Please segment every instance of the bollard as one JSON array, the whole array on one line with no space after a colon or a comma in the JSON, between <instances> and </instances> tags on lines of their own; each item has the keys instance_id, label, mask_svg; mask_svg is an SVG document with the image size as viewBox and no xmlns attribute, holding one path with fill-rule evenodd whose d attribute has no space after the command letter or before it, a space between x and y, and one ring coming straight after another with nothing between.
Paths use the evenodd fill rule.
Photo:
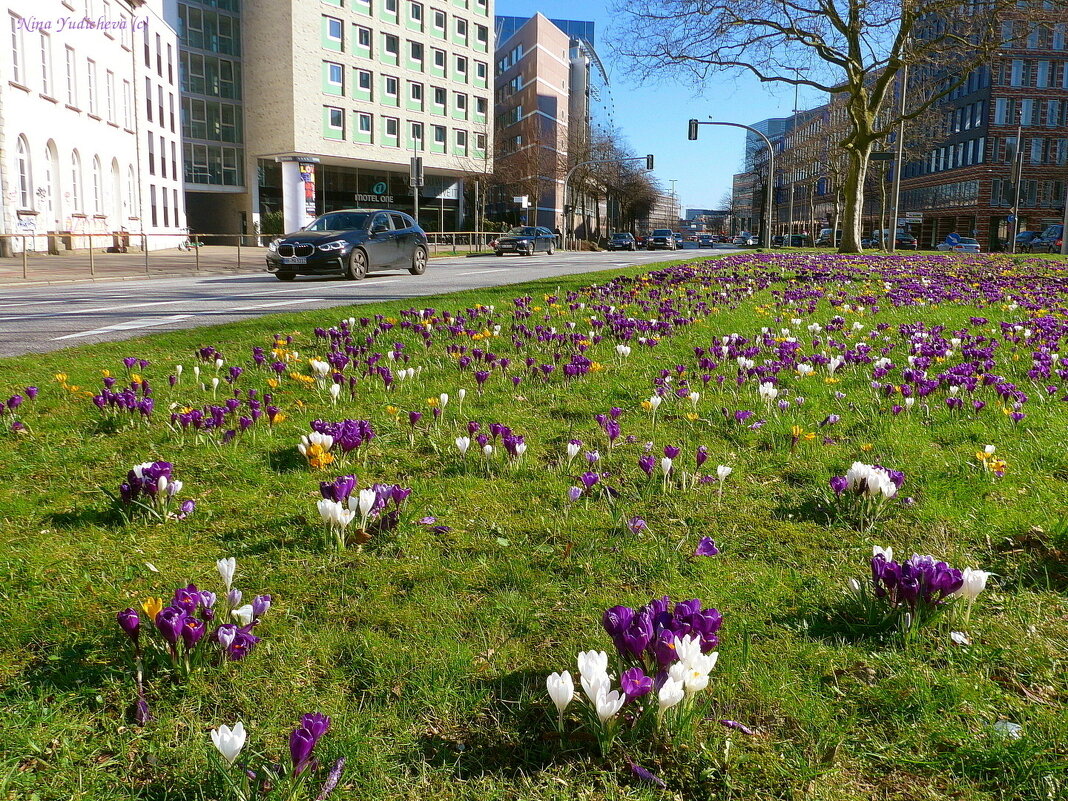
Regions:
<instances>
[{"instance_id":1,"label":"bollard","mask_svg":"<svg viewBox=\"0 0 1068 801\"><path fill-rule=\"evenodd\" d=\"M241 245L242 237L239 236L237 240L237 269L240 270L241 266Z\"/></svg>"},{"instance_id":2,"label":"bollard","mask_svg":"<svg viewBox=\"0 0 1068 801\"><path fill-rule=\"evenodd\" d=\"M148 238L147 234L142 233L142 244L146 276L150 275L149 263L149 259Z\"/></svg>"},{"instance_id":3,"label":"bollard","mask_svg":"<svg viewBox=\"0 0 1068 801\"><path fill-rule=\"evenodd\" d=\"M26 236L23 236L22 261L22 276L25 280L28 277L27 272L27 240Z\"/></svg>"},{"instance_id":4,"label":"bollard","mask_svg":"<svg viewBox=\"0 0 1068 801\"><path fill-rule=\"evenodd\" d=\"M89 252L90 268L90 275L95 277L95 259L93 251L92 233L88 234L88 235Z\"/></svg>"},{"instance_id":5,"label":"bollard","mask_svg":"<svg viewBox=\"0 0 1068 801\"><path fill-rule=\"evenodd\" d=\"M200 266L199 252L200 250L199 243L196 238L196 234L193 237L192 245L195 252L195 269L199 274Z\"/></svg>"}]
</instances>

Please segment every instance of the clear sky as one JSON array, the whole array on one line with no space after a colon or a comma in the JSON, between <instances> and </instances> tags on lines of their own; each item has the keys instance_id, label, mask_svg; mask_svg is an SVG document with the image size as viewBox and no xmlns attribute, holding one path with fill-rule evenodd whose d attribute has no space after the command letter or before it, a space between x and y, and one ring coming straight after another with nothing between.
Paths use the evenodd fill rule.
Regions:
<instances>
[{"instance_id":1,"label":"clear sky","mask_svg":"<svg viewBox=\"0 0 1068 801\"><path fill-rule=\"evenodd\" d=\"M698 142L687 141L687 121L691 118L720 120L750 124L763 119L790 115L795 100L792 86L767 84L746 76L715 77L702 87L691 87L675 82L646 87L626 82L622 63L610 47L617 23L608 10L608 0L497 0L495 13L508 16L531 16L539 12L549 18L591 20L596 23L596 48L608 72L615 105L615 123L638 154L653 153L656 158L656 175L665 189L670 191L672 178L683 208L717 208L722 195L731 187L732 174L740 170L746 134L744 130L702 125ZM803 108L823 102L816 92L802 89L798 106Z\"/></svg>"}]
</instances>

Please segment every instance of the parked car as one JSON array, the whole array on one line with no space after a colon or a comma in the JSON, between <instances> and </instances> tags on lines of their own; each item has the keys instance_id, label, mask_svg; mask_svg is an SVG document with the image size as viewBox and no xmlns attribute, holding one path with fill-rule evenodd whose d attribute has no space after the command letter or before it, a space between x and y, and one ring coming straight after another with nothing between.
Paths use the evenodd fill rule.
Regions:
<instances>
[{"instance_id":1,"label":"parked car","mask_svg":"<svg viewBox=\"0 0 1068 801\"><path fill-rule=\"evenodd\" d=\"M832 246L832 232L830 228L826 228L821 230L814 243L816 247ZM839 231L834 232L834 237L833 246L837 246L841 244L842 236L843 231Z\"/></svg>"},{"instance_id":2,"label":"parked car","mask_svg":"<svg viewBox=\"0 0 1068 801\"><path fill-rule=\"evenodd\" d=\"M1032 251L1037 252L1042 252L1059 253L1062 245L1064 227L1061 223L1048 226L1042 233L1041 236L1032 241L1031 246Z\"/></svg>"},{"instance_id":3,"label":"parked car","mask_svg":"<svg viewBox=\"0 0 1068 801\"><path fill-rule=\"evenodd\" d=\"M758 245L759 241L759 236L757 235L743 232L743 233L737 236L733 240L733 244L736 246L741 246L745 247Z\"/></svg>"},{"instance_id":4,"label":"parked car","mask_svg":"<svg viewBox=\"0 0 1068 801\"><path fill-rule=\"evenodd\" d=\"M698 246L702 248L710 247L714 247L716 237L709 235L700 235L697 240Z\"/></svg>"},{"instance_id":5,"label":"parked car","mask_svg":"<svg viewBox=\"0 0 1068 801\"><path fill-rule=\"evenodd\" d=\"M648 241L648 250L664 249L673 250L677 249L677 244L673 232L669 229L654 229L651 234Z\"/></svg>"},{"instance_id":6,"label":"parked car","mask_svg":"<svg viewBox=\"0 0 1068 801\"><path fill-rule=\"evenodd\" d=\"M636 238L636 245L639 249L643 249L647 247L648 243L648 237L639 234Z\"/></svg>"},{"instance_id":7,"label":"parked car","mask_svg":"<svg viewBox=\"0 0 1068 801\"><path fill-rule=\"evenodd\" d=\"M628 232L616 232L610 239L607 245L607 250L624 250L635 251L637 248L637 244L633 235Z\"/></svg>"},{"instance_id":8,"label":"parked car","mask_svg":"<svg viewBox=\"0 0 1068 801\"><path fill-rule=\"evenodd\" d=\"M500 257L508 253L530 256L537 252L544 252L548 255L553 255L556 243L556 235L550 230L544 227L524 226L517 226L497 239L492 243L496 256Z\"/></svg>"},{"instance_id":9,"label":"parked car","mask_svg":"<svg viewBox=\"0 0 1068 801\"><path fill-rule=\"evenodd\" d=\"M1022 231L1016 235L1015 239L1017 251L1024 252L1031 252L1034 241L1041 238L1041 232L1035 231Z\"/></svg>"},{"instance_id":10,"label":"parked car","mask_svg":"<svg viewBox=\"0 0 1068 801\"><path fill-rule=\"evenodd\" d=\"M673 235L677 248L681 249L685 247L685 242L684 238L682 234L674 231Z\"/></svg>"},{"instance_id":11,"label":"parked car","mask_svg":"<svg viewBox=\"0 0 1068 801\"><path fill-rule=\"evenodd\" d=\"M404 268L414 275L425 273L428 260L427 236L422 228L407 214L397 211L369 210L342 210L327 213L317 218L300 231L277 238L268 245L266 256L266 269L282 281L292 280L298 275L342 275L353 280L362 279L367 273L382 269Z\"/></svg>"},{"instance_id":12,"label":"parked car","mask_svg":"<svg viewBox=\"0 0 1068 801\"><path fill-rule=\"evenodd\" d=\"M895 250L906 250L904 249L914 250L918 250L918 241L916 237L909 233L898 231L895 235Z\"/></svg>"},{"instance_id":13,"label":"parked car","mask_svg":"<svg viewBox=\"0 0 1068 801\"><path fill-rule=\"evenodd\" d=\"M968 237L956 237L952 239L947 238L947 240L938 244L937 249L944 252L967 253L980 253L980 243L976 239Z\"/></svg>"},{"instance_id":14,"label":"parked car","mask_svg":"<svg viewBox=\"0 0 1068 801\"><path fill-rule=\"evenodd\" d=\"M870 237L862 237L860 243L862 248L878 248L880 245L879 239L876 237Z\"/></svg>"}]
</instances>

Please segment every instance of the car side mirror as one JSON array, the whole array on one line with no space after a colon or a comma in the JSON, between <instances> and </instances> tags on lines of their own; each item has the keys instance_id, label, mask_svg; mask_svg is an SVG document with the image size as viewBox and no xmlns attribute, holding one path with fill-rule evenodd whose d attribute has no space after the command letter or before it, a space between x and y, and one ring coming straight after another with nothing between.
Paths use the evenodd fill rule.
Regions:
<instances>
[{"instance_id":1,"label":"car side mirror","mask_svg":"<svg viewBox=\"0 0 1068 801\"><path fill-rule=\"evenodd\" d=\"M384 232L388 230L386 226L381 224L372 226L370 233L375 234L379 233Z\"/></svg>"}]
</instances>

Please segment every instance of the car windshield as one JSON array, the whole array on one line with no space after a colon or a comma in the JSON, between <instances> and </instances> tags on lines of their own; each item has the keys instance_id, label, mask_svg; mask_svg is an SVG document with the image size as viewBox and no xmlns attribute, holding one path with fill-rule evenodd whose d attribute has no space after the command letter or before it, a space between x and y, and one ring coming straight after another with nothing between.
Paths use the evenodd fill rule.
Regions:
<instances>
[{"instance_id":1,"label":"car windshield","mask_svg":"<svg viewBox=\"0 0 1068 801\"><path fill-rule=\"evenodd\" d=\"M534 227L526 227L518 226L513 228L507 233L514 236L537 236L539 233L538 229Z\"/></svg>"},{"instance_id":2,"label":"car windshield","mask_svg":"<svg viewBox=\"0 0 1068 801\"><path fill-rule=\"evenodd\" d=\"M652 236L671 236L673 235L670 229L657 229L652 232Z\"/></svg>"},{"instance_id":3,"label":"car windshield","mask_svg":"<svg viewBox=\"0 0 1068 801\"><path fill-rule=\"evenodd\" d=\"M623 240L628 239L632 236L628 233L617 233L613 235L613 239Z\"/></svg>"},{"instance_id":4,"label":"car windshield","mask_svg":"<svg viewBox=\"0 0 1068 801\"><path fill-rule=\"evenodd\" d=\"M978 244L978 242L976 239L972 238L961 237L958 244L965 244L969 245Z\"/></svg>"},{"instance_id":5,"label":"car windshield","mask_svg":"<svg viewBox=\"0 0 1068 801\"><path fill-rule=\"evenodd\" d=\"M336 231L359 230L364 228L368 215L364 213L339 212L326 214L316 219L303 229L310 231Z\"/></svg>"}]
</instances>

